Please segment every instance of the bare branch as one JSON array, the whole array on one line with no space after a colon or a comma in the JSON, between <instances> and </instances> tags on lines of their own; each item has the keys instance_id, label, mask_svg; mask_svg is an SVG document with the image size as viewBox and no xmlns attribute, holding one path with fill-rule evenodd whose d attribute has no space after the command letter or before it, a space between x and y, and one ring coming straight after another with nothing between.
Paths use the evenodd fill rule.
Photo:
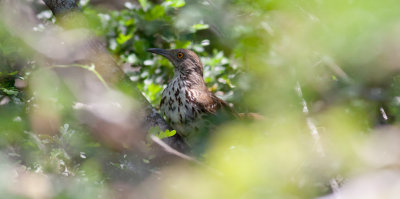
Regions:
<instances>
[{"instance_id":1,"label":"bare branch","mask_svg":"<svg viewBox=\"0 0 400 199\"><path fill-rule=\"evenodd\" d=\"M151 137L152 141L153 141L163 148L166 152L176 156L180 158L197 164L198 165L203 167L215 174L220 175L220 176L223 175L222 172L210 167L203 163L192 157L182 153L174 149L157 137L153 135L151 135Z\"/></svg>"}]
</instances>

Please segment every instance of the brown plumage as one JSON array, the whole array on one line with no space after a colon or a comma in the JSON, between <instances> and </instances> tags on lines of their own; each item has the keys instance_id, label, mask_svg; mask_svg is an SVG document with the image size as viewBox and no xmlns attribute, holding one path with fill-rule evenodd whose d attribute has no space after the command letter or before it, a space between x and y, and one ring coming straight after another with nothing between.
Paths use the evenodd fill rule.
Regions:
<instances>
[{"instance_id":1,"label":"brown plumage","mask_svg":"<svg viewBox=\"0 0 400 199\"><path fill-rule=\"evenodd\" d=\"M203 117L215 114L221 110L235 116L237 114L231 109L227 103L217 97L211 92L207 88L203 78L203 66L198 56L192 51L185 49L176 49L168 50L152 48L147 50L149 52L161 55L168 59L175 66L174 76L162 93L162 97L160 105L161 114L166 116L173 128L182 136L186 137L191 133L204 125Z\"/></svg>"}]
</instances>

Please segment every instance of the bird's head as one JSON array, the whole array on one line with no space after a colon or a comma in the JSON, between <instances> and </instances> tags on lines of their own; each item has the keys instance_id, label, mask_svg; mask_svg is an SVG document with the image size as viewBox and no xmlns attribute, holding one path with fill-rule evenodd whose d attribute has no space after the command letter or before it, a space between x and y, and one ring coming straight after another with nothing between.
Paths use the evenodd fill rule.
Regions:
<instances>
[{"instance_id":1,"label":"bird's head","mask_svg":"<svg viewBox=\"0 0 400 199\"><path fill-rule=\"evenodd\" d=\"M156 54L161 55L168 59L174 66L175 67L175 71L180 73L184 75L189 75L194 74L203 76L203 67L201 62L198 56L192 51L185 49L170 49L170 50L155 48L151 48L146 51Z\"/></svg>"}]
</instances>

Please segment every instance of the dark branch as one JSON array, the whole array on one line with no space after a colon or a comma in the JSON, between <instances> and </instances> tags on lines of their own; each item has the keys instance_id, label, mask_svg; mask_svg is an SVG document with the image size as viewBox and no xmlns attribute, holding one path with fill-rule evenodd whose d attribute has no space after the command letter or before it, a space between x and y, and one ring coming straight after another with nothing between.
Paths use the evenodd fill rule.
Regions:
<instances>
[{"instance_id":1,"label":"dark branch","mask_svg":"<svg viewBox=\"0 0 400 199\"><path fill-rule=\"evenodd\" d=\"M77 9L78 8L77 3L78 0L43 0L53 13L55 15L61 15L66 13Z\"/></svg>"}]
</instances>

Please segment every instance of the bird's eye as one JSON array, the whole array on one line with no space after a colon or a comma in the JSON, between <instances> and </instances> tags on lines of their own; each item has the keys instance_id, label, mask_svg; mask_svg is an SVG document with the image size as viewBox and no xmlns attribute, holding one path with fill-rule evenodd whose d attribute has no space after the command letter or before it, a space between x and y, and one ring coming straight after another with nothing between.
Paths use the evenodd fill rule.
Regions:
<instances>
[{"instance_id":1,"label":"bird's eye","mask_svg":"<svg viewBox=\"0 0 400 199\"><path fill-rule=\"evenodd\" d=\"M177 56L179 59L183 58L183 53L179 52L178 54L177 52Z\"/></svg>"}]
</instances>

